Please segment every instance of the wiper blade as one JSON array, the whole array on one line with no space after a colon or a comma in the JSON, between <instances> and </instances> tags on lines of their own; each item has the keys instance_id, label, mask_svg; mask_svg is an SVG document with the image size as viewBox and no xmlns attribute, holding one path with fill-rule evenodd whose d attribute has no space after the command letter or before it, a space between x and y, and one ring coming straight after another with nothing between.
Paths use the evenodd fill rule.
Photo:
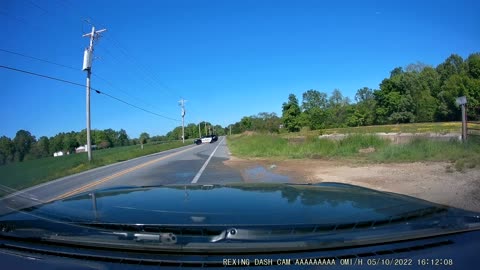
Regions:
<instances>
[{"instance_id":1,"label":"wiper blade","mask_svg":"<svg viewBox=\"0 0 480 270\"><path fill-rule=\"evenodd\" d=\"M426 229L408 232L379 231L368 234L360 234L352 232L340 234L321 234L290 238L283 238L276 236L265 236L260 240L253 237L258 232L247 230L236 229L236 233L232 233L232 229L227 230L217 237L213 236L207 237L208 241L201 237L193 237L170 234L106 232L100 232L92 235L82 236L61 235L53 234L42 237L42 241L86 247L116 249L136 251L176 252L197 254L201 253L232 254L237 253L268 252L289 252L353 247L362 245L383 244L392 242L419 239L476 230L480 230L480 226L449 230Z\"/></svg>"},{"instance_id":2,"label":"wiper blade","mask_svg":"<svg viewBox=\"0 0 480 270\"><path fill-rule=\"evenodd\" d=\"M441 222L420 225L416 224L398 224L394 226L375 227L370 230L352 230L315 233L279 233L271 229L254 227L244 228L225 228L221 230L211 230L217 234L204 235L185 234L186 230L174 232L148 232L142 231L132 232L96 229L91 227L74 224L63 224L67 229L69 225L75 226L75 230L68 231L65 227L63 232L55 231L45 228L40 229L28 228L18 228L0 232L0 236L19 236L23 238L33 238L47 242L77 246L129 250L193 253L240 253L261 252L303 251L307 250L341 248L409 240L477 230L480 230L480 216L456 216L452 218L462 219L464 223L455 223L449 226ZM78 232L78 228L84 229ZM195 231L191 227L189 231ZM152 230L153 225L149 225Z\"/></svg>"},{"instance_id":3,"label":"wiper blade","mask_svg":"<svg viewBox=\"0 0 480 270\"><path fill-rule=\"evenodd\" d=\"M347 224L337 224L331 229L321 229L321 225L310 224L296 225L245 225L239 226L217 225L197 225L166 224L162 225L148 224L111 224L107 223L63 221L38 217L33 220L31 215L27 220L0 220L0 237L7 237L95 248L101 247L111 249L198 253L230 253L263 252L267 250L272 252L283 251L301 251L315 249L323 249L353 247L360 245L384 243L444 235L475 230L480 230L480 216L452 210L432 218L413 218L417 215L411 215L412 219L406 219L402 222L390 222L388 226L376 226L374 222L368 226L356 229Z\"/></svg>"}]
</instances>

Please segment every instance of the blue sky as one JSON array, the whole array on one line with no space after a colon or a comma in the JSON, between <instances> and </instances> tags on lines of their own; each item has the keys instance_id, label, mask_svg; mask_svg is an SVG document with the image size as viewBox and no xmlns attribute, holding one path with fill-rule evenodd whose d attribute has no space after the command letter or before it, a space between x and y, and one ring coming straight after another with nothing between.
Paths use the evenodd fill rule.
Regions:
<instances>
[{"instance_id":1,"label":"blue sky","mask_svg":"<svg viewBox=\"0 0 480 270\"><path fill-rule=\"evenodd\" d=\"M453 52L465 58L471 53L480 51L480 30L479 1L232 1L85 1L63 0L5 0L0 2L0 23L3 27L0 49L20 53L76 68L77 70L52 65L0 51L0 64L85 84L86 73L81 70L84 47L88 46L88 39L81 36L92 28L84 19L88 19L98 28L108 28L96 45L93 67L92 86L136 105L171 118L181 119L178 101L181 97L186 98L186 123L204 120L224 126L239 121L241 117L262 112L274 112L281 115L281 106L291 92L300 99L304 90L313 89L328 93L337 88L352 99L357 89L366 86L375 89L393 68L410 64L418 61L436 66ZM0 80L2 84L0 113L1 117L0 134L13 137L18 129L30 130L35 136L52 136L61 131L79 131L85 127L85 88L79 87L0 69ZM124 128L132 138L145 131L153 135L163 135L181 123L149 114L98 94L92 93L92 129Z\"/></svg>"}]
</instances>

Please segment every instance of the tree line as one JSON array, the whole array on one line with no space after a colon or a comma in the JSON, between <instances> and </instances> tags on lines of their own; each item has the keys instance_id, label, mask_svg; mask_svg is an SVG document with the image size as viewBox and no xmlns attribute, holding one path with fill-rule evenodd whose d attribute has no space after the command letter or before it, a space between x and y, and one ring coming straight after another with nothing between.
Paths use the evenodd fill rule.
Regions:
<instances>
[{"instance_id":1,"label":"tree line","mask_svg":"<svg viewBox=\"0 0 480 270\"><path fill-rule=\"evenodd\" d=\"M61 151L72 154L75 153L76 148L86 145L87 141L86 128L79 132L72 131L59 133L52 137L42 136L38 139L27 130L19 130L13 139L4 136L0 137L0 165L4 165L9 163L35 159L53 156L55 152ZM117 131L112 129L96 130L91 130L91 143L98 149L104 149L114 147L178 140L182 140L182 127L179 125L165 135L149 136L151 135L143 131L138 138L130 138L124 128ZM201 135L212 134L225 135L225 129L219 125L213 125L208 122L201 122L199 125L191 123L185 126L185 139L198 138L199 134L199 126L201 127Z\"/></svg>"},{"instance_id":2,"label":"tree line","mask_svg":"<svg viewBox=\"0 0 480 270\"><path fill-rule=\"evenodd\" d=\"M467 115L470 120L480 120L480 53L473 53L464 60L461 56L453 54L436 67L429 66L422 63L409 64L406 68L398 67L392 70L389 77L380 82L379 89L364 87L357 90L354 102L343 95L339 89L335 89L329 94L313 89L303 92L301 104L295 94L290 94L287 101L282 106L282 115L280 119L273 113L261 113L255 116L244 117L238 122L232 125L232 133L239 133L249 130L264 132L279 132L281 127L287 131L294 132L304 128L315 130L327 128L406 123L453 121L459 121L461 116L461 108L455 104L456 97L467 96Z\"/></svg>"},{"instance_id":3,"label":"tree line","mask_svg":"<svg viewBox=\"0 0 480 270\"><path fill-rule=\"evenodd\" d=\"M71 153L75 153L75 149L86 144L87 138L86 129L79 132L72 131L59 133L52 137L42 136L38 139L27 130L18 130L13 140L5 136L0 137L0 166L12 162L18 162L52 156L54 152L62 151ZM125 130L121 129L118 131L111 129L103 130L92 130L91 134L92 144L97 146L98 150L111 147L131 145L135 141L131 140Z\"/></svg>"}]
</instances>

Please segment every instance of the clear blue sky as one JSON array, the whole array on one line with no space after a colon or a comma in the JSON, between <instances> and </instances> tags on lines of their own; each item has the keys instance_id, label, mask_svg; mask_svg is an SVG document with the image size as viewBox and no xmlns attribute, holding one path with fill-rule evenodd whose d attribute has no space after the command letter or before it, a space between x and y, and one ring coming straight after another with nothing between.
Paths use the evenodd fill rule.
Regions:
<instances>
[{"instance_id":1,"label":"clear blue sky","mask_svg":"<svg viewBox=\"0 0 480 270\"><path fill-rule=\"evenodd\" d=\"M281 106L290 93L295 93L301 102L301 94L310 88L329 93L336 87L346 96L353 97L357 89L366 86L375 89L393 68L410 64L418 61L436 66L453 52L465 58L471 53L480 51L480 1L281 1L277 0L267 1L196 1L85 1L63 0L2 0L0 4L0 22L2 29L0 49L8 50L78 68L73 70L5 53L0 51L0 64L69 80L84 84L86 75L81 69L84 49L89 41L81 36L91 28L83 19L88 18L98 28L108 28L96 45L93 69L92 86L144 108L169 117L180 119L178 100L182 97L186 99L186 123L204 120L224 126L236 122L243 116L266 112L281 114ZM1 117L0 135L11 137L20 129L27 129L36 136L52 136L61 131L79 131L85 127L85 88L79 87L0 69L1 93L0 113ZM92 129L124 128L132 138L145 131L153 135L163 135L181 123L151 115L106 97L92 93Z\"/></svg>"}]
</instances>

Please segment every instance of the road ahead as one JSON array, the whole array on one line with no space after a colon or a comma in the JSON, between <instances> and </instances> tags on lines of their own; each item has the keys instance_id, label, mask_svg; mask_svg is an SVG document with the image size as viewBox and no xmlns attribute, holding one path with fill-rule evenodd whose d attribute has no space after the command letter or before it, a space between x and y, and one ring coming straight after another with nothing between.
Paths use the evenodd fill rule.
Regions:
<instances>
[{"instance_id":1,"label":"road ahead","mask_svg":"<svg viewBox=\"0 0 480 270\"><path fill-rule=\"evenodd\" d=\"M240 172L233 169L223 164L223 161L230 159L225 137L219 137L217 142L209 144L191 145L154 154L98 168L63 178L30 188L21 192L26 195L44 202L63 198L83 192L96 189L123 186L147 186L167 184L188 184L192 183L205 184L239 182L243 181Z\"/></svg>"}]
</instances>

